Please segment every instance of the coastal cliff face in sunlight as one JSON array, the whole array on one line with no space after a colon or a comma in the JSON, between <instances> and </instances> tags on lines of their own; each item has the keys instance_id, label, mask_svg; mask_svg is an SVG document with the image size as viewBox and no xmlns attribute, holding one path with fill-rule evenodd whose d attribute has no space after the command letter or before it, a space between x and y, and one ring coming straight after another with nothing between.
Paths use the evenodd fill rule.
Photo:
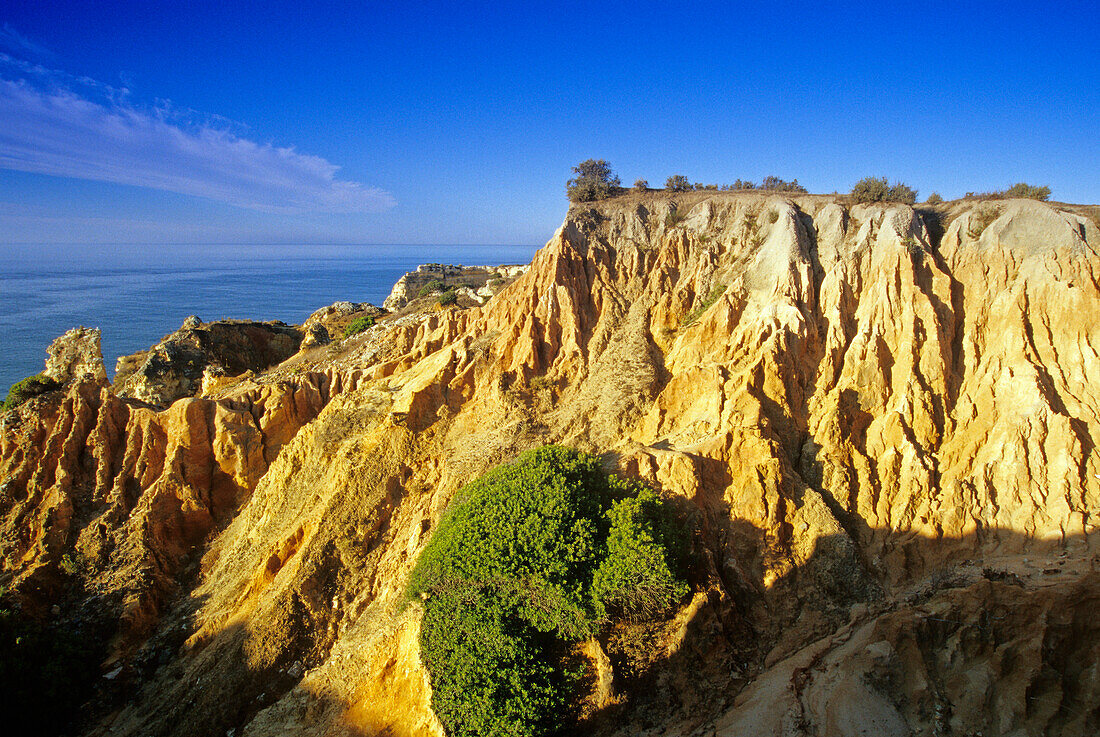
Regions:
<instances>
[{"instance_id":1,"label":"coastal cliff face in sunlight","mask_svg":"<svg viewBox=\"0 0 1100 737\"><path fill-rule=\"evenodd\" d=\"M933 207L843 204L833 197L694 193L629 196L574 208L525 273L479 308L408 310L336 345L306 348L277 367L178 401L162 412L118 396L100 379L77 380L6 415L0 442L3 580L26 612L46 619L111 622L100 678L88 697L88 735L442 735L418 653L419 607L398 607L409 571L456 489L491 467L539 444L558 443L602 454L608 464L668 495L693 524L691 594L668 620L617 625L586 648L594 677L573 734L797 735L1094 734L1100 729L1100 574L1095 572L1100 506L1100 252L1100 209L1020 200L954 203Z\"/></svg>"}]
</instances>

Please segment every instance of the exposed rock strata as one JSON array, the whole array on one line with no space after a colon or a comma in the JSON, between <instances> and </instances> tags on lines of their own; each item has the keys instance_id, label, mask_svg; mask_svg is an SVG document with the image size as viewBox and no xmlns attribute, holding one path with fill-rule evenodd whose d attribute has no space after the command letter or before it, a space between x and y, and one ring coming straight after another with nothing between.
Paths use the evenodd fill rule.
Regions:
<instances>
[{"instance_id":1,"label":"exposed rock strata","mask_svg":"<svg viewBox=\"0 0 1100 737\"><path fill-rule=\"evenodd\" d=\"M1083 209L1024 201L946 206L921 212L906 206L844 206L828 198L692 194L675 199L684 220L668 226L669 198L660 195L575 209L525 273L480 309L448 310L387 321L318 382L241 385L214 402L193 399L156 414L80 384L55 409L27 415L0 440L0 472L6 475L5 563L21 580L48 579L55 557L74 543L94 554L85 519L97 519L111 541L96 582L134 581L132 562L146 556L171 572L204 553L197 582L143 647L180 653L157 674L134 665L126 678L153 678L148 689L102 727L116 734L439 734L415 646L417 609L395 609L408 571L455 489L484 470L530 446L555 441L608 453L608 461L672 495L696 523L692 600L669 622L613 629L600 643L614 676L602 689L622 702L597 712L580 730L589 734L760 734L1095 734L1100 716L1099 656L1089 614L1100 589L1092 568L1100 478L1094 445L1100 434L1100 326L1089 318L1100 309L1100 229ZM150 632L166 599L138 607Z\"/></svg>"}]
</instances>

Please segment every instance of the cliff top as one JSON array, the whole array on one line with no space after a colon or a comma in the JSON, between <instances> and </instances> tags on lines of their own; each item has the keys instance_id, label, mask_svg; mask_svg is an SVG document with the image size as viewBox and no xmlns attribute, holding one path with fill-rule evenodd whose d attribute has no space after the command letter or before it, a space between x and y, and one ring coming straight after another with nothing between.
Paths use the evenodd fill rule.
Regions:
<instances>
[{"instance_id":1,"label":"cliff top","mask_svg":"<svg viewBox=\"0 0 1100 737\"><path fill-rule=\"evenodd\" d=\"M734 190L694 190L679 192L663 189L650 189L644 192L625 190L620 194L601 200L570 203L570 211L607 207L626 207L671 201L691 205L706 200L759 201L778 198L790 201L805 210L815 210L832 203L845 207L864 205L892 206L905 205L918 210L932 210L942 212L951 212L983 205L1004 205L1011 202L1037 202L1056 208L1082 214L1090 214L1100 220L1100 205L986 195L979 195L935 202L919 202L911 204L891 201L868 203L857 202L850 194L836 193L815 194L756 189Z\"/></svg>"}]
</instances>

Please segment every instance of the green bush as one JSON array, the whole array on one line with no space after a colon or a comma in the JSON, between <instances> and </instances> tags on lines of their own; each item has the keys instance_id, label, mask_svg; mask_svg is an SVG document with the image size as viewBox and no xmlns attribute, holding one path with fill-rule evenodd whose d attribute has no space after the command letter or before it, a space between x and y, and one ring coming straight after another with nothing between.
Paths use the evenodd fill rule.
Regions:
<instances>
[{"instance_id":1,"label":"green bush","mask_svg":"<svg viewBox=\"0 0 1100 737\"><path fill-rule=\"evenodd\" d=\"M59 388L59 383L43 374L38 374L21 380L12 385L3 403L0 407L0 411L7 411L34 397Z\"/></svg>"},{"instance_id":2,"label":"green bush","mask_svg":"<svg viewBox=\"0 0 1100 737\"><path fill-rule=\"evenodd\" d=\"M671 175L666 181L665 189L674 192L684 192L691 191L692 186L688 179L682 175Z\"/></svg>"},{"instance_id":3,"label":"green bush","mask_svg":"<svg viewBox=\"0 0 1100 737\"><path fill-rule=\"evenodd\" d=\"M435 279L433 279L421 287L418 293L418 297L423 298L439 292L443 291L444 285L442 281Z\"/></svg>"},{"instance_id":4,"label":"green bush","mask_svg":"<svg viewBox=\"0 0 1100 737\"><path fill-rule=\"evenodd\" d=\"M857 182L851 192L852 200L856 203L881 202L901 202L907 204L915 204L917 197L917 191L902 183L889 184L886 178L867 177Z\"/></svg>"},{"instance_id":5,"label":"green bush","mask_svg":"<svg viewBox=\"0 0 1100 737\"><path fill-rule=\"evenodd\" d=\"M457 303L457 295L453 289L449 289L439 294L438 301L439 305L444 306L453 305Z\"/></svg>"},{"instance_id":6,"label":"green bush","mask_svg":"<svg viewBox=\"0 0 1100 737\"><path fill-rule=\"evenodd\" d=\"M562 658L570 643L593 635L609 615L641 617L669 610L687 590L679 572L684 562L672 545L684 546L674 519L657 495L640 485L603 472L597 457L553 445L523 453L514 463L496 467L459 491L410 575L407 597L424 599L426 611L420 639L421 652L432 681L433 707L451 737L482 735L545 735L559 725L577 679ZM632 574L629 567L646 564L644 575Z\"/></svg>"},{"instance_id":7,"label":"green bush","mask_svg":"<svg viewBox=\"0 0 1100 737\"><path fill-rule=\"evenodd\" d=\"M621 191L621 181L618 176L613 173L611 166L607 161L589 159L573 167L572 171L579 176L568 180L566 189L569 200L573 202L586 202L606 199L615 195Z\"/></svg>"},{"instance_id":8,"label":"green bush","mask_svg":"<svg viewBox=\"0 0 1100 737\"><path fill-rule=\"evenodd\" d=\"M927 198L926 203L930 205L935 205L943 203L943 198L938 192L934 192Z\"/></svg>"},{"instance_id":9,"label":"green bush","mask_svg":"<svg viewBox=\"0 0 1100 737\"><path fill-rule=\"evenodd\" d=\"M1028 198L1043 201L1048 200L1051 194L1051 189L1047 186L1037 186L1024 183L1018 183L1004 191L1003 196L1010 198Z\"/></svg>"},{"instance_id":10,"label":"green bush","mask_svg":"<svg viewBox=\"0 0 1100 737\"><path fill-rule=\"evenodd\" d=\"M648 191L649 185L648 181L643 179L637 179L633 186L632 191L636 193L643 193Z\"/></svg>"},{"instance_id":11,"label":"green bush","mask_svg":"<svg viewBox=\"0 0 1100 737\"><path fill-rule=\"evenodd\" d=\"M797 179L788 182L776 176L766 176L760 185L759 189L779 192L802 193L808 193L807 189L799 184Z\"/></svg>"},{"instance_id":12,"label":"green bush","mask_svg":"<svg viewBox=\"0 0 1100 737\"><path fill-rule=\"evenodd\" d=\"M362 332L375 325L375 318L371 316L360 316L347 325L344 330L344 339Z\"/></svg>"},{"instance_id":13,"label":"green bush","mask_svg":"<svg viewBox=\"0 0 1100 737\"><path fill-rule=\"evenodd\" d=\"M964 199L991 200L1013 198L1027 198L1045 201L1049 199L1051 192L1050 186L1037 186L1024 183L1018 183L1005 190L998 190L987 192L968 192L964 195Z\"/></svg>"},{"instance_id":14,"label":"green bush","mask_svg":"<svg viewBox=\"0 0 1100 737\"><path fill-rule=\"evenodd\" d=\"M545 636L527 625L509 600L492 595L481 587L473 586L464 590L457 588L438 593L426 609L420 632L421 656L433 682L432 707L451 737L470 735L505 735L516 737L551 732L557 715L564 709L569 674L549 663L552 648Z\"/></svg>"}]
</instances>

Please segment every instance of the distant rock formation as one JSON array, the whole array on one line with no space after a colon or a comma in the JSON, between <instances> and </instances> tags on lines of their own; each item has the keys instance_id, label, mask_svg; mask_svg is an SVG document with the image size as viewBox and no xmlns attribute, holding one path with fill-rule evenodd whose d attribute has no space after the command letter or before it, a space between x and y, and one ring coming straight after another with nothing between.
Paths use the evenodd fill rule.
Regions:
<instances>
[{"instance_id":1,"label":"distant rock formation","mask_svg":"<svg viewBox=\"0 0 1100 737\"><path fill-rule=\"evenodd\" d=\"M101 349L101 331L97 328L84 328L83 326L71 329L53 341L47 350L45 375L61 384L76 380L106 381L107 377Z\"/></svg>"},{"instance_id":2,"label":"distant rock formation","mask_svg":"<svg viewBox=\"0 0 1100 737\"><path fill-rule=\"evenodd\" d=\"M278 321L262 322L227 320L206 323L192 315L187 318L179 329L148 350L119 358L116 365L115 392L118 396L133 398L162 408L181 398L193 396L221 385L219 377L236 377L247 372L258 372L281 362L296 352L302 339L301 330Z\"/></svg>"},{"instance_id":3,"label":"distant rock formation","mask_svg":"<svg viewBox=\"0 0 1100 737\"><path fill-rule=\"evenodd\" d=\"M405 307L419 296L422 289L433 282L438 282L442 289L454 289L465 294L475 302L482 303L504 286L526 271L528 265L476 266L469 266L438 264L425 264L419 266L416 272L408 272L400 278L382 305L388 310L396 311Z\"/></svg>"}]
</instances>

